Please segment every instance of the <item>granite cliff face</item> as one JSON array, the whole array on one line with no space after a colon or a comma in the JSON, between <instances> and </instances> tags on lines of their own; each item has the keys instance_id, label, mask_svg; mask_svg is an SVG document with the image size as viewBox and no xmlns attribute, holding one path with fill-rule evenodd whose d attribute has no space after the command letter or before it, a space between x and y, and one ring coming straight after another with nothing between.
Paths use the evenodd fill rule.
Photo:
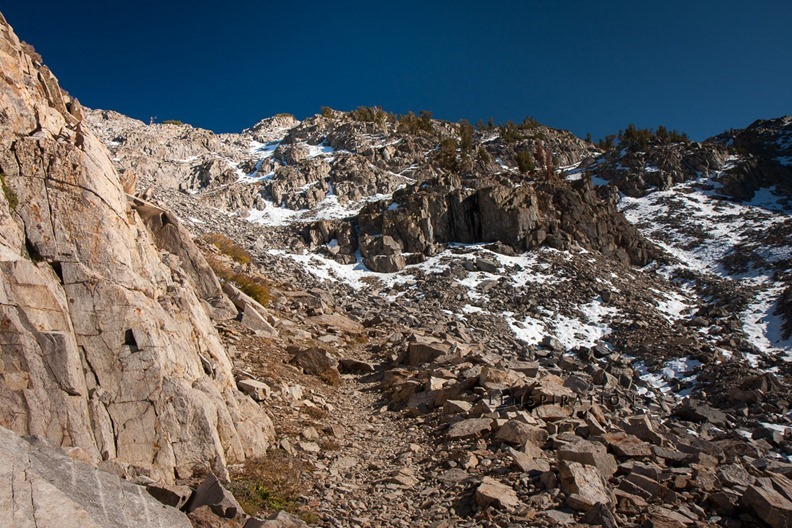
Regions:
<instances>
[{"instance_id":1,"label":"granite cliff face","mask_svg":"<svg viewBox=\"0 0 792 528\"><path fill-rule=\"evenodd\" d=\"M236 314L187 232L165 211L129 199L102 143L86 128L80 103L60 90L56 79L34 54L27 52L4 19L0 18L0 170L4 184L0 200L0 341L3 353L0 365L0 425L23 435L40 435L70 450L73 455L120 474L169 481L201 469L227 475L227 465L264 452L274 436L268 416L251 400L236 390L230 361L211 320Z\"/></svg>"}]
</instances>

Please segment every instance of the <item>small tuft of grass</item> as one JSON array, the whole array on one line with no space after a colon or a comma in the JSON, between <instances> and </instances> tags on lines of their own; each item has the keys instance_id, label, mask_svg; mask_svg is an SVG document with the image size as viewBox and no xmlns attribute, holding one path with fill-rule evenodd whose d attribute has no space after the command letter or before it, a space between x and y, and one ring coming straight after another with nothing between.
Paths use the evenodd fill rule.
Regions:
<instances>
[{"instance_id":1,"label":"small tuft of grass","mask_svg":"<svg viewBox=\"0 0 792 528\"><path fill-rule=\"evenodd\" d=\"M263 306L267 307L270 299L270 290L264 279L242 271L236 271L222 261L210 254L206 254L205 258L217 277L226 282L230 282L234 284L243 292L255 300Z\"/></svg>"},{"instance_id":2,"label":"small tuft of grass","mask_svg":"<svg viewBox=\"0 0 792 528\"><path fill-rule=\"evenodd\" d=\"M307 415L316 420L320 420L324 419L328 415L326 411L318 407L305 407L301 410Z\"/></svg>"},{"instance_id":3,"label":"small tuft of grass","mask_svg":"<svg viewBox=\"0 0 792 528\"><path fill-rule=\"evenodd\" d=\"M252 262L252 257L245 249L235 243L228 237L220 233L210 233L203 235L202 239L207 242L213 245L220 251L236 262L244 265Z\"/></svg>"},{"instance_id":4,"label":"small tuft of grass","mask_svg":"<svg viewBox=\"0 0 792 528\"><path fill-rule=\"evenodd\" d=\"M318 515L301 502L299 497L306 491L302 478L303 474L308 469L306 463L282 450L276 450L268 453L265 457L246 461L243 470L235 476L229 485L229 489L248 515L268 514L283 510L296 515L308 524L317 524Z\"/></svg>"},{"instance_id":5,"label":"small tuft of grass","mask_svg":"<svg viewBox=\"0 0 792 528\"><path fill-rule=\"evenodd\" d=\"M337 387L342 384L342 380L339 372L335 369L331 368L331 369L326 370L319 374L319 378L323 381L328 385L333 387Z\"/></svg>"},{"instance_id":6,"label":"small tuft of grass","mask_svg":"<svg viewBox=\"0 0 792 528\"><path fill-rule=\"evenodd\" d=\"M330 438L324 438L319 441L319 447L324 451L338 451L341 447L337 440Z\"/></svg>"}]
</instances>

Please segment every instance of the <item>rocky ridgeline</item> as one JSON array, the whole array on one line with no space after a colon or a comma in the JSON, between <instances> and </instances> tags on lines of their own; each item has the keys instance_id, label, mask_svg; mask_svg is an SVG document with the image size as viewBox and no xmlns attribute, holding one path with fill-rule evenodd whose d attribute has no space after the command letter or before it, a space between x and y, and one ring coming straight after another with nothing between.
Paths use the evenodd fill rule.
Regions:
<instances>
[{"instance_id":1,"label":"rocky ridgeline","mask_svg":"<svg viewBox=\"0 0 792 528\"><path fill-rule=\"evenodd\" d=\"M658 132L638 131L623 137L599 156L586 159L579 165L589 176L604 179L629 197L641 197L654 190L666 190L677 184L712 177L710 184L718 193L733 200L750 201L756 191L765 188L774 188L776 193L788 198L792 195L792 119L788 116L769 120L758 120L744 129L730 130L700 143Z\"/></svg>"},{"instance_id":2,"label":"rocky ridgeline","mask_svg":"<svg viewBox=\"0 0 792 528\"><path fill-rule=\"evenodd\" d=\"M740 157L733 167L729 168L719 180L723 186L724 192L740 200L750 200L757 189L774 187L778 193L792 197L792 117L786 116L769 120L758 120L744 129L729 131L714 137L710 141L734 150Z\"/></svg>"},{"instance_id":3,"label":"rocky ridgeline","mask_svg":"<svg viewBox=\"0 0 792 528\"><path fill-rule=\"evenodd\" d=\"M161 125L127 127L130 121L102 111L92 112L92 124L109 139L119 168L125 173L139 171L147 164L158 167L157 187L195 193L198 199L231 211L282 207L291 210L319 210L330 200L349 209L333 220L307 226L306 239L316 247L335 239L340 242L333 253L341 263L350 263L359 247L372 270L390 272L438 251L443 243L501 242L519 252L546 244L563 249L572 245L599 250L622 261L644 265L658 252L624 221L614 207L601 202L588 184L568 184L554 175L556 166L576 163L594 151L592 146L567 133L529 122L519 126L480 130L420 117L399 119L378 109L363 109L349 113L328 110L303 122L263 122L233 139L231 134L208 139L205 132L187 126ZM182 142L175 155L167 154L167 144ZM231 147L254 141L248 152ZM358 223L365 240L357 241ZM371 201L358 217L356 211ZM276 142L276 130L284 134ZM153 171L147 170L147 184Z\"/></svg>"},{"instance_id":4,"label":"rocky ridgeline","mask_svg":"<svg viewBox=\"0 0 792 528\"><path fill-rule=\"evenodd\" d=\"M652 190L666 190L677 184L693 180L721 170L730 156L727 148L707 143L653 141L644 148L634 144L620 145L605 151L600 157L587 159L581 165L590 176L600 178L615 186L620 192L633 197L643 196Z\"/></svg>"}]
</instances>

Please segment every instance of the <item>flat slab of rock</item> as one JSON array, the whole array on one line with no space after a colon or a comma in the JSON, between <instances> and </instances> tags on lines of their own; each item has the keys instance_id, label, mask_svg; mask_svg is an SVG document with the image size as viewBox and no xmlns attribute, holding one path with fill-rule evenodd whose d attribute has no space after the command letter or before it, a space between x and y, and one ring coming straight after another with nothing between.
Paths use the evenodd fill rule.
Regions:
<instances>
[{"instance_id":1,"label":"flat slab of rock","mask_svg":"<svg viewBox=\"0 0 792 528\"><path fill-rule=\"evenodd\" d=\"M619 456L626 457L633 457L638 458L651 456L652 452L651 445L632 435L620 432L603 434L603 438L614 453Z\"/></svg>"},{"instance_id":2,"label":"flat slab of rock","mask_svg":"<svg viewBox=\"0 0 792 528\"><path fill-rule=\"evenodd\" d=\"M773 528L789 528L792 524L792 502L774 489L758 486L749 486L741 498L742 503L759 518Z\"/></svg>"},{"instance_id":3,"label":"flat slab of rock","mask_svg":"<svg viewBox=\"0 0 792 528\"><path fill-rule=\"evenodd\" d=\"M250 304L246 304L242 315L241 323L248 328L254 331L257 336L273 339L278 337L278 332L266 319L259 311Z\"/></svg>"},{"instance_id":4,"label":"flat slab of rock","mask_svg":"<svg viewBox=\"0 0 792 528\"><path fill-rule=\"evenodd\" d=\"M166 526L176 528L192 528L187 516L178 510L160 503L141 487L68 457L61 450L35 438L22 438L0 426L0 517L2 526L35 526L39 528L152 528Z\"/></svg>"},{"instance_id":5,"label":"flat slab of rock","mask_svg":"<svg viewBox=\"0 0 792 528\"><path fill-rule=\"evenodd\" d=\"M509 509L516 508L520 503L516 493L511 487L501 483L489 477L485 477L476 490L475 495L476 503L484 507L490 506Z\"/></svg>"},{"instance_id":6,"label":"flat slab of rock","mask_svg":"<svg viewBox=\"0 0 792 528\"><path fill-rule=\"evenodd\" d=\"M673 414L685 420L696 422L707 422L717 426L724 426L727 422L726 414L719 410L701 402L693 400L686 400L673 410Z\"/></svg>"},{"instance_id":7,"label":"flat slab of rock","mask_svg":"<svg viewBox=\"0 0 792 528\"><path fill-rule=\"evenodd\" d=\"M446 434L449 439L461 439L474 437L486 431L491 431L492 421L490 418L469 418L455 423L450 426Z\"/></svg>"},{"instance_id":8,"label":"flat slab of rock","mask_svg":"<svg viewBox=\"0 0 792 528\"><path fill-rule=\"evenodd\" d=\"M548 461L543 458L521 452L509 447L508 451L517 465L523 472L530 473L543 473L551 469Z\"/></svg>"},{"instance_id":9,"label":"flat slab of rock","mask_svg":"<svg viewBox=\"0 0 792 528\"><path fill-rule=\"evenodd\" d=\"M335 313L331 314L324 314L312 317L307 320L308 323L332 328L350 334L360 334L364 332L364 328L363 325L341 314Z\"/></svg>"},{"instance_id":10,"label":"flat slab of rock","mask_svg":"<svg viewBox=\"0 0 792 528\"><path fill-rule=\"evenodd\" d=\"M406 365L416 366L430 362L439 357L446 354L450 351L450 346L433 338L418 336L414 336L412 341L408 345L406 361Z\"/></svg>"},{"instance_id":11,"label":"flat slab of rock","mask_svg":"<svg viewBox=\"0 0 792 528\"><path fill-rule=\"evenodd\" d=\"M618 467L616 461L612 455L608 454L605 446L601 444L585 440L582 440L573 444L560 447L557 452L559 460L574 462L596 467L599 472L604 478L608 479L616 473Z\"/></svg>"},{"instance_id":12,"label":"flat slab of rock","mask_svg":"<svg viewBox=\"0 0 792 528\"><path fill-rule=\"evenodd\" d=\"M237 383L239 390L248 395L256 401L260 402L268 399L271 393L271 388L266 384L260 381L251 379L241 380Z\"/></svg>"}]
</instances>

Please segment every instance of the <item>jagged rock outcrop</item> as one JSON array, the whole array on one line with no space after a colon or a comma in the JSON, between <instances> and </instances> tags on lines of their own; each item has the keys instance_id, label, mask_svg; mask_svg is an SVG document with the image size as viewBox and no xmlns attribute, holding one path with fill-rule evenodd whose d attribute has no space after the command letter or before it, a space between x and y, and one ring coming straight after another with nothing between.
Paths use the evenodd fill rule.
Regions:
<instances>
[{"instance_id":1,"label":"jagged rock outcrop","mask_svg":"<svg viewBox=\"0 0 792 528\"><path fill-rule=\"evenodd\" d=\"M776 193L792 197L792 115L768 120L757 120L744 129L727 131L709 140L714 144L723 145L733 150L737 155L735 161L719 179L725 193L740 200L751 200L758 189L773 187Z\"/></svg>"},{"instance_id":2,"label":"jagged rock outcrop","mask_svg":"<svg viewBox=\"0 0 792 528\"><path fill-rule=\"evenodd\" d=\"M632 144L620 145L607 151L601 157L588 159L581 164L589 174L608 181L626 195L639 198L652 190L667 190L673 185L698 178L722 169L729 155L727 148L709 143L683 142L683 141L671 143L655 141L644 148Z\"/></svg>"},{"instance_id":3,"label":"jagged rock outcrop","mask_svg":"<svg viewBox=\"0 0 792 528\"><path fill-rule=\"evenodd\" d=\"M458 182L438 182L411 187L395 193L393 204L378 202L365 207L359 215L362 254L390 255L399 253L393 243L384 245L383 241L395 241L403 252L426 255L436 254L438 244L453 242L463 243L500 242L520 251L530 250L545 244L558 249L568 249L573 244L614 256L623 262L643 265L657 254L655 248L648 242L612 206L598 199L592 186L585 181L569 182L549 178L545 181L527 181L521 184L497 183L475 189Z\"/></svg>"},{"instance_id":4,"label":"jagged rock outcrop","mask_svg":"<svg viewBox=\"0 0 792 528\"><path fill-rule=\"evenodd\" d=\"M138 205L130 204L104 145L86 128L79 103L62 92L53 74L26 52L6 21L0 16L0 109L0 167L4 184L0 200L0 310L0 424L19 434L42 436L59 445L78 450L85 459L117 473L166 481L189 476L199 467L227 476L226 466L263 453L273 437L272 423L259 406L235 388L230 361L209 316L213 311L228 312L215 280L203 276L208 266L173 217L165 213L149 214Z\"/></svg>"}]
</instances>

